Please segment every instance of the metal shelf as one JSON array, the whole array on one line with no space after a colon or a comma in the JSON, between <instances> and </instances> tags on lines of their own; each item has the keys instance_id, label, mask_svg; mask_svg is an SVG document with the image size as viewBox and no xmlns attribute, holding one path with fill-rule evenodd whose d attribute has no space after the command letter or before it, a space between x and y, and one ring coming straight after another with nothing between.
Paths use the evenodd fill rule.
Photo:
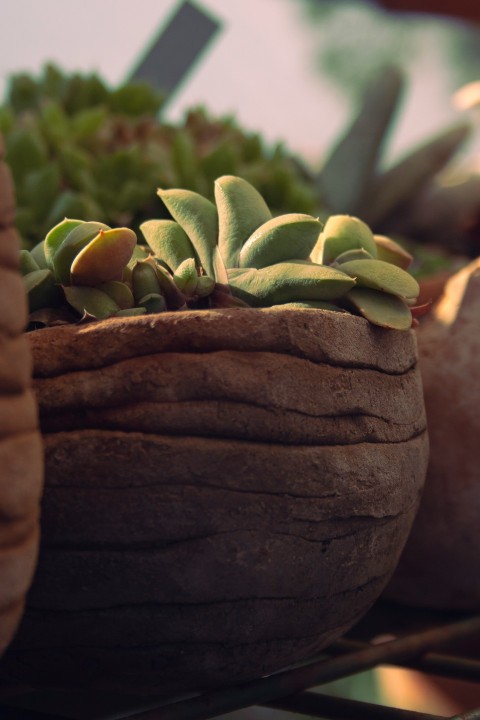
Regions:
<instances>
[{"instance_id":1,"label":"metal shelf","mask_svg":"<svg viewBox=\"0 0 480 720\"><path fill-rule=\"evenodd\" d=\"M32 690L28 692L10 689L8 698L0 693L0 719L7 720L108 720L124 718L131 720L203 720L251 706L262 706L330 720L443 720L440 716L329 696L321 692L321 684L357 674L381 665L391 665L414 669L428 675L464 680L478 684L480 698L480 615L470 615L434 612L407 608L380 601L370 612L347 636L326 649L322 656L290 669L240 685L183 698L140 699L122 708L122 699L77 693L56 695L54 691ZM480 707L456 716L451 720L480 720ZM76 715L61 709L75 706Z\"/></svg>"}]
</instances>

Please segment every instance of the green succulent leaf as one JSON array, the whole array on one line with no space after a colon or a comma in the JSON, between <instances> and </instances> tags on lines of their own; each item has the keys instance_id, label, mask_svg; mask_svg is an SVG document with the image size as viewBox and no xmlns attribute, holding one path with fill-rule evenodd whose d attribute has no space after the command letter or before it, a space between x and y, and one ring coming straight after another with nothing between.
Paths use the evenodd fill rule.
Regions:
<instances>
[{"instance_id":1,"label":"green succulent leaf","mask_svg":"<svg viewBox=\"0 0 480 720\"><path fill-rule=\"evenodd\" d=\"M155 264L157 274L157 278L160 286L161 292L165 297L167 304L169 310L186 309L186 297L179 289L173 280L172 276L162 267L154 261L150 261Z\"/></svg>"},{"instance_id":2,"label":"green succulent leaf","mask_svg":"<svg viewBox=\"0 0 480 720\"><path fill-rule=\"evenodd\" d=\"M41 269L51 269L48 266L45 251L45 241L42 240L34 246L30 252L32 257Z\"/></svg>"},{"instance_id":3,"label":"green succulent leaf","mask_svg":"<svg viewBox=\"0 0 480 720\"><path fill-rule=\"evenodd\" d=\"M194 247L200 263L207 274L213 276L214 272L212 261L212 254L217 241L218 229L218 214L215 205L210 201L197 193L187 190L177 189L163 190L159 189L158 194L175 221L182 227Z\"/></svg>"},{"instance_id":4,"label":"green succulent leaf","mask_svg":"<svg viewBox=\"0 0 480 720\"><path fill-rule=\"evenodd\" d=\"M214 271L214 276L215 280L218 284L223 286L223 289L227 292L229 292L228 283L228 272L219 249L218 244L214 249L212 256L212 263Z\"/></svg>"},{"instance_id":5,"label":"green succulent leaf","mask_svg":"<svg viewBox=\"0 0 480 720\"><path fill-rule=\"evenodd\" d=\"M47 265L53 272L55 269L53 259L59 248L72 230L78 226L83 224L83 220L70 219L66 218L53 227L47 234L44 243L44 251Z\"/></svg>"},{"instance_id":6,"label":"green succulent leaf","mask_svg":"<svg viewBox=\"0 0 480 720\"><path fill-rule=\"evenodd\" d=\"M407 299L414 299L418 297L420 291L418 283L411 275L399 267L387 262L376 259L372 260L354 260L342 263L340 270L356 280L356 284L361 287L365 287L389 293Z\"/></svg>"},{"instance_id":7,"label":"green succulent leaf","mask_svg":"<svg viewBox=\"0 0 480 720\"><path fill-rule=\"evenodd\" d=\"M52 273L47 269L39 269L31 272L24 276L24 282L28 297L29 309L30 313L43 308L53 307L59 304L60 300L60 293Z\"/></svg>"},{"instance_id":8,"label":"green succulent leaf","mask_svg":"<svg viewBox=\"0 0 480 720\"><path fill-rule=\"evenodd\" d=\"M119 311L114 315L117 317L131 317L140 316L146 314L146 307L134 307L132 308L124 309Z\"/></svg>"},{"instance_id":9,"label":"green succulent leaf","mask_svg":"<svg viewBox=\"0 0 480 720\"><path fill-rule=\"evenodd\" d=\"M164 262L174 272L183 261L189 258L198 258L189 237L178 223L172 220L160 220L148 220L140 225L140 229L147 243L156 257Z\"/></svg>"},{"instance_id":10,"label":"green succulent leaf","mask_svg":"<svg viewBox=\"0 0 480 720\"><path fill-rule=\"evenodd\" d=\"M137 303L143 297L153 294L160 294L160 284L156 268L152 264L147 261L139 261L133 266L131 280L134 298Z\"/></svg>"},{"instance_id":11,"label":"green succulent leaf","mask_svg":"<svg viewBox=\"0 0 480 720\"><path fill-rule=\"evenodd\" d=\"M329 264L334 261L337 256L349 250L363 248L375 258L377 254L377 249L371 229L361 219L348 215L335 215L328 218L316 245L311 254L311 259L318 264Z\"/></svg>"},{"instance_id":12,"label":"green succulent leaf","mask_svg":"<svg viewBox=\"0 0 480 720\"><path fill-rule=\"evenodd\" d=\"M134 306L134 297L132 291L128 285L123 282L113 280L99 285L98 284L97 289L105 293L111 297L122 310L129 309Z\"/></svg>"},{"instance_id":13,"label":"green succulent leaf","mask_svg":"<svg viewBox=\"0 0 480 720\"><path fill-rule=\"evenodd\" d=\"M173 279L178 288L187 296L193 295L197 286L198 276L195 261L193 258L186 258L177 268L173 276Z\"/></svg>"},{"instance_id":14,"label":"green succulent leaf","mask_svg":"<svg viewBox=\"0 0 480 720\"><path fill-rule=\"evenodd\" d=\"M130 260L127 266L126 270L133 270L133 267L136 265L137 261L142 261L152 256L148 249L144 246L137 244L134 249Z\"/></svg>"},{"instance_id":15,"label":"green succulent leaf","mask_svg":"<svg viewBox=\"0 0 480 720\"><path fill-rule=\"evenodd\" d=\"M52 232L58 228L57 235L53 236L50 243L49 255L56 279L63 285L68 285L71 281L71 272L72 264L77 255L102 231L109 230L108 226L98 222L81 222L77 225L71 226L69 232L64 235L64 231L68 225L60 229L61 223L54 228ZM63 234L63 239L61 243L57 245L58 237ZM66 219L64 223L76 223L77 221L70 221ZM54 246L58 247L55 253ZM53 253L53 259L50 257Z\"/></svg>"},{"instance_id":16,"label":"green succulent leaf","mask_svg":"<svg viewBox=\"0 0 480 720\"><path fill-rule=\"evenodd\" d=\"M124 269L130 260L137 241L136 234L127 227L101 230L75 257L71 266L70 276L73 284L89 286L121 278Z\"/></svg>"},{"instance_id":17,"label":"green succulent leaf","mask_svg":"<svg viewBox=\"0 0 480 720\"><path fill-rule=\"evenodd\" d=\"M240 267L262 268L280 262L293 259L303 259L308 257L316 243L321 229L319 220L309 215L295 213L280 216L267 221L256 230L245 243L240 251L239 260Z\"/></svg>"},{"instance_id":18,"label":"green succulent leaf","mask_svg":"<svg viewBox=\"0 0 480 720\"><path fill-rule=\"evenodd\" d=\"M145 308L146 313L150 314L155 313L163 312L167 310L167 304L164 296L160 294L151 293L142 298L138 301L138 305Z\"/></svg>"},{"instance_id":19,"label":"green succulent leaf","mask_svg":"<svg viewBox=\"0 0 480 720\"><path fill-rule=\"evenodd\" d=\"M359 249L348 250L344 252L337 256L333 264L335 266L339 266L346 262L353 260L359 260L374 259L372 255L363 248L357 248Z\"/></svg>"},{"instance_id":20,"label":"green succulent leaf","mask_svg":"<svg viewBox=\"0 0 480 720\"><path fill-rule=\"evenodd\" d=\"M272 215L265 201L259 192L247 181L235 176L225 175L215 180L215 197L219 219L219 229L218 246L226 267L234 267L238 265L238 257L243 245L256 229L271 219Z\"/></svg>"},{"instance_id":21,"label":"green succulent leaf","mask_svg":"<svg viewBox=\"0 0 480 720\"><path fill-rule=\"evenodd\" d=\"M63 288L66 299L70 306L76 310L82 316L86 314L97 319L104 319L118 313L121 309L117 303L106 293L96 288L81 286L67 286Z\"/></svg>"},{"instance_id":22,"label":"green succulent leaf","mask_svg":"<svg viewBox=\"0 0 480 720\"><path fill-rule=\"evenodd\" d=\"M373 324L387 328L401 330L408 330L412 324L412 317L411 312L407 304L400 298L395 295L372 289L359 287L355 287L346 294L345 300L349 303L364 317Z\"/></svg>"},{"instance_id":23,"label":"green succulent leaf","mask_svg":"<svg viewBox=\"0 0 480 720\"><path fill-rule=\"evenodd\" d=\"M374 235L375 242L377 247L377 255L378 259L395 265L405 270L409 268L413 261L413 256L400 245L389 237L378 235Z\"/></svg>"},{"instance_id":24,"label":"green succulent leaf","mask_svg":"<svg viewBox=\"0 0 480 720\"><path fill-rule=\"evenodd\" d=\"M229 276L231 289L234 295L240 298L253 307L268 306L295 301L312 300L331 300L339 298L348 292L354 285L355 281L344 273L336 269L311 263L284 262L259 269L249 269L242 273L235 276Z\"/></svg>"},{"instance_id":25,"label":"green succulent leaf","mask_svg":"<svg viewBox=\"0 0 480 720\"><path fill-rule=\"evenodd\" d=\"M196 294L199 297L207 297L215 290L216 284L214 279L208 276L202 276L197 279ZM231 294L230 292L225 294Z\"/></svg>"},{"instance_id":26,"label":"green succulent leaf","mask_svg":"<svg viewBox=\"0 0 480 720\"><path fill-rule=\"evenodd\" d=\"M38 264L32 256L30 252L24 249L20 250L20 263L19 267L20 273L24 276L30 273L41 269Z\"/></svg>"}]
</instances>

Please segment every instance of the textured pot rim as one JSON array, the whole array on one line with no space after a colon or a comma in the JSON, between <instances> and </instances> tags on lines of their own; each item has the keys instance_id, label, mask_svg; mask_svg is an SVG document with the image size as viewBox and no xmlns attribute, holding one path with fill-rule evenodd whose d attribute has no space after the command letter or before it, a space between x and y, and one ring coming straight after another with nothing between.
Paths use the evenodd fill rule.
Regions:
<instances>
[{"instance_id":1,"label":"textured pot rim","mask_svg":"<svg viewBox=\"0 0 480 720\"><path fill-rule=\"evenodd\" d=\"M124 358L161 352L213 352L217 350L235 350L249 352L281 352L305 358L314 362L325 362L347 367L368 367L399 375L415 366L418 359L416 336L413 330L403 331L384 328L373 325L363 318L351 314L319 309L236 308L179 311L132 317L109 318L84 324L69 324L40 329L27 333L34 360L34 376L52 376L64 371L91 367L101 367Z\"/></svg>"}]
</instances>

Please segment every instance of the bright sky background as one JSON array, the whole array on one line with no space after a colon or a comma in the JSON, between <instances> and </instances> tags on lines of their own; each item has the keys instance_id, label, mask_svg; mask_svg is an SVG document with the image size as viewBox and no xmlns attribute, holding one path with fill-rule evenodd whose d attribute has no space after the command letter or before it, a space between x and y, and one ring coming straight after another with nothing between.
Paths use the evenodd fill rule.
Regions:
<instances>
[{"instance_id":1,"label":"bright sky background","mask_svg":"<svg viewBox=\"0 0 480 720\"><path fill-rule=\"evenodd\" d=\"M340 91L320 78L314 67L314 54L320 38L318 30L311 31L299 21L300 0L196 0L225 22L225 27L170 104L168 111L168 119L178 119L191 104L205 103L214 114L234 113L245 126L254 130L261 130L269 141L284 140L289 146L313 162L318 162L333 139L339 134L348 118L348 103ZM124 79L177 5L177 0L40 0L2 0L0 31L0 98L4 93L5 79L12 71L27 70L37 73L45 61L52 60L65 69L85 71L97 70L113 84ZM452 90L439 69L444 61L440 47L430 40L423 49L418 63L419 71L410 87L393 140L391 153L395 154L456 118L447 99Z\"/></svg>"}]
</instances>

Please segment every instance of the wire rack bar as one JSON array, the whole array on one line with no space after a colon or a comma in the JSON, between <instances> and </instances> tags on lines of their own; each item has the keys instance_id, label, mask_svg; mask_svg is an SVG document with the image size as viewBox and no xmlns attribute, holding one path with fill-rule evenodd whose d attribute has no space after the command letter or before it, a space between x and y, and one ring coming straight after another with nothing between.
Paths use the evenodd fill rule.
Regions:
<instances>
[{"instance_id":1,"label":"wire rack bar","mask_svg":"<svg viewBox=\"0 0 480 720\"><path fill-rule=\"evenodd\" d=\"M416 658L426 652L434 645L467 637L480 631L480 616L476 616L376 645L369 645L353 652L327 660L323 658L293 669L284 671L271 676L233 687L214 691L151 710L131 715L129 720L204 720L248 706L266 704L298 693L306 688L312 687L370 669L380 664L403 662ZM465 720L478 720L475 716Z\"/></svg>"},{"instance_id":2,"label":"wire rack bar","mask_svg":"<svg viewBox=\"0 0 480 720\"><path fill-rule=\"evenodd\" d=\"M358 701L335 697L314 692L304 692L298 695L277 700L266 704L269 707L281 710L332 720L446 720L436 715L387 707L365 702Z\"/></svg>"},{"instance_id":3,"label":"wire rack bar","mask_svg":"<svg viewBox=\"0 0 480 720\"><path fill-rule=\"evenodd\" d=\"M442 653L428 652L419 659L403 660L402 667L421 671L430 674L449 678L475 682L480 682L480 661L478 660ZM369 647L368 643L355 640L345 639L341 639L328 648L329 654L343 654Z\"/></svg>"}]
</instances>

